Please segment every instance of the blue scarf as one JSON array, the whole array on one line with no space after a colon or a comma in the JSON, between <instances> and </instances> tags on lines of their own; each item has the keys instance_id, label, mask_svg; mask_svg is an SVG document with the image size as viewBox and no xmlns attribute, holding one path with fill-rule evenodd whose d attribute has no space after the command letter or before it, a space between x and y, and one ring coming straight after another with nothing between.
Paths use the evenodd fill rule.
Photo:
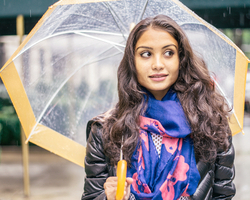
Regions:
<instances>
[{"instance_id":1,"label":"blue scarf","mask_svg":"<svg viewBox=\"0 0 250 200\"><path fill-rule=\"evenodd\" d=\"M150 199L158 200L162 199L167 200L176 200L182 196L190 196L195 192L200 178L196 165L194 150L192 140L189 136L191 132L190 127L176 94L173 90L169 90L162 101L157 100L149 92L148 107L144 115L145 116L140 116L140 140L132 156L132 166L128 168L127 175L128 177L132 177L134 180L131 187L131 191L137 199L141 199L145 200ZM160 159L158 155L150 133L163 135Z\"/></svg>"}]
</instances>

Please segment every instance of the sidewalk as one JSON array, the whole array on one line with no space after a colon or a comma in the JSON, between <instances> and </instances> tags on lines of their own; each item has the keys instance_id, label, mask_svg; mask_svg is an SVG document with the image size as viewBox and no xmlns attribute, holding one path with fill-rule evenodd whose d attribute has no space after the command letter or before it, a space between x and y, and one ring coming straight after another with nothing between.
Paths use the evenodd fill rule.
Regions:
<instances>
[{"instance_id":1,"label":"sidewalk","mask_svg":"<svg viewBox=\"0 0 250 200\"><path fill-rule=\"evenodd\" d=\"M83 191L84 169L81 167L43 149L35 146L30 147L29 160L30 188L30 197L28 198L24 197L23 186L23 177L22 160L21 147L12 146L8 147L2 147L0 166L0 200L70 200L80 200Z\"/></svg>"}]
</instances>

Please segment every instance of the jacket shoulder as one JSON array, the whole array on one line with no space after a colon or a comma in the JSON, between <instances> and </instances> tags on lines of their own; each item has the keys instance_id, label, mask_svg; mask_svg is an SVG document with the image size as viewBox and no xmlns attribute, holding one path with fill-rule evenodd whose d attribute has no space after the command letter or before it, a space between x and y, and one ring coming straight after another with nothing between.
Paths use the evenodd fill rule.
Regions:
<instances>
[{"instance_id":1,"label":"jacket shoulder","mask_svg":"<svg viewBox=\"0 0 250 200\"><path fill-rule=\"evenodd\" d=\"M87 144L85 160L85 172L86 174L84 188L84 192L82 196L82 200L89 199L105 199L106 197L104 191L103 185L109 175L108 170L108 165L106 161L106 157L104 153L103 147L102 134L102 127L103 127L101 122L95 119L91 119L87 124Z\"/></svg>"},{"instance_id":2,"label":"jacket shoulder","mask_svg":"<svg viewBox=\"0 0 250 200\"><path fill-rule=\"evenodd\" d=\"M100 138L101 136L101 134L100 134L102 131L104 120L102 116L98 116L88 121L86 129L86 139L88 140L89 137L91 132L93 133L91 134L97 134Z\"/></svg>"},{"instance_id":3,"label":"jacket shoulder","mask_svg":"<svg viewBox=\"0 0 250 200\"><path fill-rule=\"evenodd\" d=\"M218 153L217 158L215 164L215 181L214 186L213 197L217 199L231 199L235 196L236 190L235 186L233 182L235 175L234 159L235 155L234 147L232 143L232 138L229 138L230 146L228 150L227 151Z\"/></svg>"},{"instance_id":4,"label":"jacket shoulder","mask_svg":"<svg viewBox=\"0 0 250 200\"><path fill-rule=\"evenodd\" d=\"M196 191L191 198L193 200L198 200L202 199L206 200L215 199L232 199L236 192L234 182L233 184L234 175L235 177L234 158L235 154L234 149L232 142L232 138L229 136L229 141L230 145L228 150L218 152L216 159L214 163L205 163L201 161L197 161L197 168L200 174L201 178L198 186Z\"/></svg>"},{"instance_id":5,"label":"jacket shoulder","mask_svg":"<svg viewBox=\"0 0 250 200\"><path fill-rule=\"evenodd\" d=\"M216 162L214 162L218 165L224 166L230 168L232 168L234 161L235 154L234 147L232 143L232 137L229 137L229 142L230 144L228 150L226 151L219 152L217 155Z\"/></svg>"}]
</instances>

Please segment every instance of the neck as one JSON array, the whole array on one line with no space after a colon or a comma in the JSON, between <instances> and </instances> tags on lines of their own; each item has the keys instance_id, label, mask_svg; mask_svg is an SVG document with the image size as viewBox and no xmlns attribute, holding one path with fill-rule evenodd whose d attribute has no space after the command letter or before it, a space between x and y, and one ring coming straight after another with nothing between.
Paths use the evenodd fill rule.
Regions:
<instances>
[{"instance_id":1,"label":"neck","mask_svg":"<svg viewBox=\"0 0 250 200\"><path fill-rule=\"evenodd\" d=\"M169 89L162 91L153 91L145 89L147 90L147 91L151 93L153 97L157 100L162 101L162 100L169 90Z\"/></svg>"},{"instance_id":2,"label":"neck","mask_svg":"<svg viewBox=\"0 0 250 200\"><path fill-rule=\"evenodd\" d=\"M158 100L161 101L164 96L165 96L167 92L166 93L162 94L164 93L159 93L153 94L153 95L157 101Z\"/></svg>"}]
</instances>

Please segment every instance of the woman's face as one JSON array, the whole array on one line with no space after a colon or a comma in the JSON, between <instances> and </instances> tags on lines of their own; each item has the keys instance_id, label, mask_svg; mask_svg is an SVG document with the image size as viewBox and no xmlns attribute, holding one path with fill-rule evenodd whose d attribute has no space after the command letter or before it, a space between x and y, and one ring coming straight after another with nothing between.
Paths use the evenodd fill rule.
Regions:
<instances>
[{"instance_id":1,"label":"woman's face","mask_svg":"<svg viewBox=\"0 0 250 200\"><path fill-rule=\"evenodd\" d=\"M175 83L178 77L179 71L179 65L178 44L176 40L167 32L161 29L155 28L156 29L150 28L142 34L136 44L135 51L135 64L137 75L138 82L150 92L152 93L157 100L161 100L165 95L168 91L171 86Z\"/></svg>"}]
</instances>

